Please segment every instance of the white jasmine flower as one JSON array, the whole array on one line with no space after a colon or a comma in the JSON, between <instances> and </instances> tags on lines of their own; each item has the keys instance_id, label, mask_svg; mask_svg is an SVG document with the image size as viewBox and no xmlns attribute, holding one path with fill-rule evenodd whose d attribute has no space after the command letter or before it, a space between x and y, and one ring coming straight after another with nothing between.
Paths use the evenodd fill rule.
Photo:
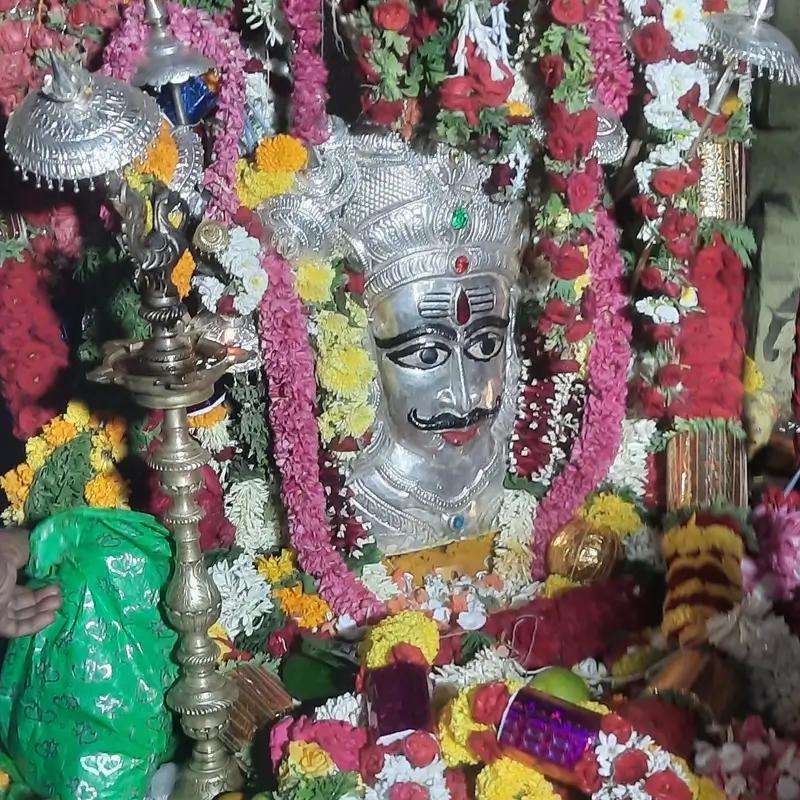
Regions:
<instances>
[{"instance_id":1,"label":"white jasmine flower","mask_svg":"<svg viewBox=\"0 0 800 800\"><path fill-rule=\"evenodd\" d=\"M433 671L432 677L434 684L437 688L446 688L453 696L461 689L471 685L486 683L501 680L524 680L525 673L521 666L511 658L501 656L495 649L487 648L477 653L473 659L463 666L449 665L438 667Z\"/></svg>"},{"instance_id":2,"label":"white jasmine flower","mask_svg":"<svg viewBox=\"0 0 800 800\"><path fill-rule=\"evenodd\" d=\"M222 607L219 621L232 640L242 632L249 636L259 627L263 617L271 612L274 606L269 584L259 575L248 555L240 555L233 563L221 560L211 568L210 573L221 595Z\"/></svg>"},{"instance_id":3,"label":"white jasmine flower","mask_svg":"<svg viewBox=\"0 0 800 800\"><path fill-rule=\"evenodd\" d=\"M205 309L212 312L216 312L217 303L223 296L225 289L224 285L220 281L213 277L209 276L194 276L191 283L198 293L202 304Z\"/></svg>"},{"instance_id":4,"label":"white jasmine flower","mask_svg":"<svg viewBox=\"0 0 800 800\"><path fill-rule=\"evenodd\" d=\"M530 572L531 558L530 547L531 527L539 501L529 492L505 490L498 518L499 532L496 539L494 557L494 570L504 581L503 595L508 598L519 593L529 586L531 582Z\"/></svg>"},{"instance_id":5,"label":"white jasmine flower","mask_svg":"<svg viewBox=\"0 0 800 800\"><path fill-rule=\"evenodd\" d=\"M651 444L656 432L656 421L649 419L631 420L627 419L623 421L621 443L616 457L609 471L607 480L615 489L628 491L640 499L644 497L647 481L647 458Z\"/></svg>"},{"instance_id":6,"label":"white jasmine flower","mask_svg":"<svg viewBox=\"0 0 800 800\"><path fill-rule=\"evenodd\" d=\"M364 722L365 709L364 698L361 694L348 693L343 695L329 699L326 703L316 709L314 713L314 721L322 721L326 720L344 722L356 727L362 726Z\"/></svg>"},{"instance_id":7,"label":"white jasmine flower","mask_svg":"<svg viewBox=\"0 0 800 800\"><path fill-rule=\"evenodd\" d=\"M656 100L677 109L679 101L697 85L700 90L699 103L703 105L709 98L709 84L704 72L696 66L671 60L646 66L645 77L648 89Z\"/></svg>"},{"instance_id":8,"label":"white jasmine flower","mask_svg":"<svg viewBox=\"0 0 800 800\"><path fill-rule=\"evenodd\" d=\"M595 751L600 775L606 777L611 776L611 769L614 759L626 749L625 745L619 742L615 734L606 734L600 730Z\"/></svg>"},{"instance_id":9,"label":"white jasmine flower","mask_svg":"<svg viewBox=\"0 0 800 800\"><path fill-rule=\"evenodd\" d=\"M229 245L219 258L222 264L232 276L240 276L249 270L259 270L260 241L248 235L245 229L239 226L235 226L229 230Z\"/></svg>"},{"instance_id":10,"label":"white jasmine flower","mask_svg":"<svg viewBox=\"0 0 800 800\"><path fill-rule=\"evenodd\" d=\"M698 50L706 43L706 31L702 16L702 3L691 0L663 0L662 5L663 10L662 19L665 29L671 34L675 48L681 52Z\"/></svg>"},{"instance_id":11,"label":"white jasmine flower","mask_svg":"<svg viewBox=\"0 0 800 800\"><path fill-rule=\"evenodd\" d=\"M584 660L572 667L572 671L583 679L588 685L593 697L597 699L604 695L603 684L604 679L608 677L608 671L604 664L593 658L589 658Z\"/></svg>"},{"instance_id":12,"label":"white jasmine flower","mask_svg":"<svg viewBox=\"0 0 800 800\"><path fill-rule=\"evenodd\" d=\"M488 618L483 608L476 608L459 613L457 617L457 621L460 627L466 631L476 631L481 629L486 623Z\"/></svg>"},{"instance_id":13,"label":"white jasmine flower","mask_svg":"<svg viewBox=\"0 0 800 800\"><path fill-rule=\"evenodd\" d=\"M236 529L236 544L250 556L279 547L281 540L280 528L277 517L270 503L271 492L269 484L263 478L252 478L232 485L225 498L225 514Z\"/></svg>"}]
</instances>

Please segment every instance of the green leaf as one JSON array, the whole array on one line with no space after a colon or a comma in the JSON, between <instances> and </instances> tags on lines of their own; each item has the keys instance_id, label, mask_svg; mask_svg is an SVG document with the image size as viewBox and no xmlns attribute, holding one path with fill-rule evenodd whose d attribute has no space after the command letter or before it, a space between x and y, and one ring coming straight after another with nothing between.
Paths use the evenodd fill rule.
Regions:
<instances>
[{"instance_id":1,"label":"green leaf","mask_svg":"<svg viewBox=\"0 0 800 800\"><path fill-rule=\"evenodd\" d=\"M393 31L382 31L382 37L385 47L394 52L397 56L402 57L408 54L408 37Z\"/></svg>"},{"instance_id":2,"label":"green leaf","mask_svg":"<svg viewBox=\"0 0 800 800\"><path fill-rule=\"evenodd\" d=\"M299 573L299 579L302 587L303 593L308 595L317 594L318 589L315 579L310 575L306 573Z\"/></svg>"},{"instance_id":3,"label":"green leaf","mask_svg":"<svg viewBox=\"0 0 800 800\"><path fill-rule=\"evenodd\" d=\"M557 298L568 304L572 304L576 303L577 299L574 288L574 281L554 279L550 285L549 292L552 296Z\"/></svg>"},{"instance_id":4,"label":"green leaf","mask_svg":"<svg viewBox=\"0 0 800 800\"><path fill-rule=\"evenodd\" d=\"M518 491L524 491L534 496L535 498L540 499L546 494L547 487L537 482L533 482L519 476L508 474L504 480L504 487L511 490Z\"/></svg>"},{"instance_id":5,"label":"green leaf","mask_svg":"<svg viewBox=\"0 0 800 800\"><path fill-rule=\"evenodd\" d=\"M461 663L463 664L468 662L475 658L478 653L495 643L496 641L495 637L489 635L478 631L467 632L462 638L461 643Z\"/></svg>"},{"instance_id":6,"label":"green leaf","mask_svg":"<svg viewBox=\"0 0 800 800\"><path fill-rule=\"evenodd\" d=\"M25 243L19 239L8 239L10 240L0 241L0 265L7 260L12 259L20 263L24 262L23 252L27 249Z\"/></svg>"},{"instance_id":7,"label":"green leaf","mask_svg":"<svg viewBox=\"0 0 800 800\"><path fill-rule=\"evenodd\" d=\"M573 227L585 228L594 234L596 231L594 214L590 211L579 214L573 214L572 219Z\"/></svg>"},{"instance_id":8,"label":"green leaf","mask_svg":"<svg viewBox=\"0 0 800 800\"><path fill-rule=\"evenodd\" d=\"M704 245L710 244L716 233L720 233L742 263L745 269L752 268L752 256L757 252L757 243L753 232L750 228L739 225L729 220L706 220L701 224L700 237Z\"/></svg>"},{"instance_id":9,"label":"green leaf","mask_svg":"<svg viewBox=\"0 0 800 800\"><path fill-rule=\"evenodd\" d=\"M301 702L314 700L323 701L353 689L357 672L357 666L343 660L337 661L323 660L314 655L308 655L304 651L286 656L281 664L281 678L287 691L292 697Z\"/></svg>"}]
</instances>

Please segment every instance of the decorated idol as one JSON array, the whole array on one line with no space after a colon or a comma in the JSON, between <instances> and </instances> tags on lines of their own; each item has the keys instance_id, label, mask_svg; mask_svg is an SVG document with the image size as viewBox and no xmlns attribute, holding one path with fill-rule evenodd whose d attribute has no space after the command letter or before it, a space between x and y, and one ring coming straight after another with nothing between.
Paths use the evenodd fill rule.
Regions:
<instances>
[{"instance_id":1,"label":"decorated idol","mask_svg":"<svg viewBox=\"0 0 800 800\"><path fill-rule=\"evenodd\" d=\"M524 237L524 208L520 203L491 203L483 187L491 171L460 151L442 145L423 153L412 148L396 134L373 132L352 135L336 123L330 142L319 150L319 165L306 179L306 196L279 198L266 206L262 217L273 229L277 245L296 259L303 257L303 248L341 249L349 269L364 274L369 349L378 368L372 390L377 412L368 442L349 467L348 482L353 491L355 509L370 525L382 552L391 554L426 548L489 532L497 515L505 469L506 444L515 416L515 388L520 366L515 339L516 286ZM319 195L316 186L328 186L331 194Z\"/></svg>"}]
</instances>

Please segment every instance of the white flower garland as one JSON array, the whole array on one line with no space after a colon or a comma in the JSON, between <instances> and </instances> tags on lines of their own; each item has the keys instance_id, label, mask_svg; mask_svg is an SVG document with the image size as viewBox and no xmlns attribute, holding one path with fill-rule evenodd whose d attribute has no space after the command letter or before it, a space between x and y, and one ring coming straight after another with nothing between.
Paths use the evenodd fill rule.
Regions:
<instances>
[{"instance_id":1,"label":"white flower garland","mask_svg":"<svg viewBox=\"0 0 800 800\"><path fill-rule=\"evenodd\" d=\"M236 544L250 556L272 550L281 544L281 530L270 501L272 494L270 485L262 478L251 478L231 485L225 497L225 514L236 529Z\"/></svg>"},{"instance_id":2,"label":"white flower garland","mask_svg":"<svg viewBox=\"0 0 800 800\"><path fill-rule=\"evenodd\" d=\"M259 626L264 616L269 614L273 609L274 605L271 593L271 587L256 570L250 558L246 555L242 555L232 562L221 560L211 567L210 574L220 593L222 603L219 623L225 630L232 641L241 633L251 636Z\"/></svg>"}]
</instances>

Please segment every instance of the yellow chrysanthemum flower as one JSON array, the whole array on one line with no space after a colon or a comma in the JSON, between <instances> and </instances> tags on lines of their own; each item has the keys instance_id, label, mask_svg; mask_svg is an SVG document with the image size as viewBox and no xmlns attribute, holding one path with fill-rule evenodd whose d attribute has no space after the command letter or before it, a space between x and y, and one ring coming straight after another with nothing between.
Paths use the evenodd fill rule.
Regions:
<instances>
[{"instance_id":1,"label":"yellow chrysanthemum flower","mask_svg":"<svg viewBox=\"0 0 800 800\"><path fill-rule=\"evenodd\" d=\"M505 108L509 117L528 117L532 116L532 111L529 105L522 102L509 102L504 105Z\"/></svg>"},{"instance_id":2,"label":"yellow chrysanthemum flower","mask_svg":"<svg viewBox=\"0 0 800 800\"><path fill-rule=\"evenodd\" d=\"M84 497L89 506L97 508L127 508L127 486L121 475L116 470L112 470L98 475L87 483L84 489Z\"/></svg>"},{"instance_id":3,"label":"yellow chrysanthemum flower","mask_svg":"<svg viewBox=\"0 0 800 800\"><path fill-rule=\"evenodd\" d=\"M475 790L475 800L558 800L560 796L556 792L552 784L537 770L509 757L504 757L483 768L476 779Z\"/></svg>"},{"instance_id":4,"label":"yellow chrysanthemum flower","mask_svg":"<svg viewBox=\"0 0 800 800\"><path fill-rule=\"evenodd\" d=\"M77 435L78 431L77 427L63 417L57 417L43 426L42 436L48 447L54 449L68 443Z\"/></svg>"},{"instance_id":5,"label":"yellow chrysanthemum flower","mask_svg":"<svg viewBox=\"0 0 800 800\"><path fill-rule=\"evenodd\" d=\"M31 469L35 471L41 468L50 454L52 453L52 449L41 436L37 436L28 440L25 445L26 460Z\"/></svg>"},{"instance_id":6,"label":"yellow chrysanthemum flower","mask_svg":"<svg viewBox=\"0 0 800 800\"><path fill-rule=\"evenodd\" d=\"M436 623L422 612L414 611L403 611L396 615L385 619L371 628L361 646L363 662L367 669L376 669L386 666L393 648L402 643L412 645L420 650L429 664L433 664L439 651L440 637Z\"/></svg>"},{"instance_id":7,"label":"yellow chrysanthemum flower","mask_svg":"<svg viewBox=\"0 0 800 800\"><path fill-rule=\"evenodd\" d=\"M271 586L279 583L294 573L296 570L293 551L283 548L279 555L266 558L262 556L257 559L256 564L257 571Z\"/></svg>"},{"instance_id":8,"label":"yellow chrysanthemum flower","mask_svg":"<svg viewBox=\"0 0 800 800\"><path fill-rule=\"evenodd\" d=\"M323 777L335 771L335 765L332 758L319 744L311 742L291 741L289 745L287 758L278 770L279 785L291 784L297 778L318 778Z\"/></svg>"},{"instance_id":9,"label":"yellow chrysanthemum flower","mask_svg":"<svg viewBox=\"0 0 800 800\"><path fill-rule=\"evenodd\" d=\"M368 392L364 391L363 396L353 401L346 402L336 401L329 404L319 416L318 423L323 441L326 445L335 438L360 438L369 430L375 418L375 411L367 402Z\"/></svg>"},{"instance_id":10,"label":"yellow chrysanthemum flower","mask_svg":"<svg viewBox=\"0 0 800 800\"><path fill-rule=\"evenodd\" d=\"M260 142L255 151L255 160L259 170L268 173L294 173L305 168L308 162L308 155L303 143L291 136L283 134L279 134L273 137L266 138Z\"/></svg>"},{"instance_id":11,"label":"yellow chrysanthemum flower","mask_svg":"<svg viewBox=\"0 0 800 800\"><path fill-rule=\"evenodd\" d=\"M331 301L331 291L336 272L329 263L312 255L305 255L298 259L295 265L296 274L295 283L297 294L303 302L321 305Z\"/></svg>"},{"instance_id":12,"label":"yellow chrysanthemum flower","mask_svg":"<svg viewBox=\"0 0 800 800\"><path fill-rule=\"evenodd\" d=\"M455 699L452 699L444 708L439 718L437 733L443 760L448 767L455 768L468 765L474 765L478 763L477 758L467 747L455 739L452 729L452 716Z\"/></svg>"},{"instance_id":13,"label":"yellow chrysanthemum flower","mask_svg":"<svg viewBox=\"0 0 800 800\"><path fill-rule=\"evenodd\" d=\"M236 187L237 195L242 206L252 210L258 207L268 199L288 193L292 189L294 182L294 172L263 172L253 168L245 159L240 159L236 165Z\"/></svg>"},{"instance_id":14,"label":"yellow chrysanthemum flower","mask_svg":"<svg viewBox=\"0 0 800 800\"><path fill-rule=\"evenodd\" d=\"M83 430L89 427L91 417L89 409L83 402L73 400L68 403L64 416L65 420L73 424L79 430Z\"/></svg>"},{"instance_id":15,"label":"yellow chrysanthemum flower","mask_svg":"<svg viewBox=\"0 0 800 800\"><path fill-rule=\"evenodd\" d=\"M11 506L18 509L23 507L29 494L34 477L34 471L27 463L23 463L0 478L0 487L5 493Z\"/></svg>"},{"instance_id":16,"label":"yellow chrysanthemum flower","mask_svg":"<svg viewBox=\"0 0 800 800\"><path fill-rule=\"evenodd\" d=\"M186 249L181 256L174 268L171 275L171 280L178 292L181 299L187 298L191 288L191 281L196 269L196 263L190 251Z\"/></svg>"},{"instance_id":17,"label":"yellow chrysanthemum flower","mask_svg":"<svg viewBox=\"0 0 800 800\"><path fill-rule=\"evenodd\" d=\"M283 613L295 620L301 628L311 629L320 627L329 617L330 609L327 603L317 595L303 593L302 585L297 585L274 591L273 596L280 602Z\"/></svg>"},{"instance_id":18,"label":"yellow chrysanthemum flower","mask_svg":"<svg viewBox=\"0 0 800 800\"><path fill-rule=\"evenodd\" d=\"M611 493L599 493L578 514L594 528L615 534L621 540L640 531L643 523L634 505Z\"/></svg>"},{"instance_id":19,"label":"yellow chrysanthemum flower","mask_svg":"<svg viewBox=\"0 0 800 800\"><path fill-rule=\"evenodd\" d=\"M366 310L349 296L346 298L346 309L354 325L359 331L363 339L363 332L367 329L368 317Z\"/></svg>"},{"instance_id":20,"label":"yellow chrysanthemum flower","mask_svg":"<svg viewBox=\"0 0 800 800\"><path fill-rule=\"evenodd\" d=\"M321 351L331 350L336 347L345 339L349 336L350 323L346 316L337 312L325 311L321 311L316 318L318 333L318 346Z\"/></svg>"},{"instance_id":21,"label":"yellow chrysanthemum flower","mask_svg":"<svg viewBox=\"0 0 800 800\"><path fill-rule=\"evenodd\" d=\"M376 374L376 367L365 350L357 347L347 346L340 349L326 357L318 358L317 369L317 374L320 385L328 391L338 395L343 398L354 398L363 393L365 387L369 384Z\"/></svg>"}]
</instances>

